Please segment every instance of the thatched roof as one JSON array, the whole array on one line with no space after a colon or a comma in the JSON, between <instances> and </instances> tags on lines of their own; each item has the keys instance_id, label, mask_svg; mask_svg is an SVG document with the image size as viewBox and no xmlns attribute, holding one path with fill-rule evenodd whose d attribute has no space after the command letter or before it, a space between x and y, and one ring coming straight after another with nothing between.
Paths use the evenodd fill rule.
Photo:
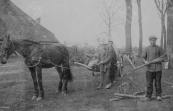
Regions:
<instances>
[{"instance_id":1,"label":"thatched roof","mask_svg":"<svg viewBox=\"0 0 173 111\"><path fill-rule=\"evenodd\" d=\"M12 38L19 38L31 40L36 41L46 41L55 42L59 42L52 32L51 32L42 26L33 19L26 14L14 4L9 0L0 0L0 37L1 37L5 34L10 34Z\"/></svg>"}]
</instances>

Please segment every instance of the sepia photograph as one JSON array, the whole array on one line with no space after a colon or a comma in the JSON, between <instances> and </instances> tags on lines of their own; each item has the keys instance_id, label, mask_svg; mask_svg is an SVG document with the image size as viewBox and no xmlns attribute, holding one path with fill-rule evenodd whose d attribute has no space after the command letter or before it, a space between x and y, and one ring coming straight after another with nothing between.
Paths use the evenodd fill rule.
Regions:
<instances>
[{"instance_id":1,"label":"sepia photograph","mask_svg":"<svg viewBox=\"0 0 173 111\"><path fill-rule=\"evenodd\" d=\"M0 0L0 111L173 111L173 20L173 0Z\"/></svg>"}]
</instances>

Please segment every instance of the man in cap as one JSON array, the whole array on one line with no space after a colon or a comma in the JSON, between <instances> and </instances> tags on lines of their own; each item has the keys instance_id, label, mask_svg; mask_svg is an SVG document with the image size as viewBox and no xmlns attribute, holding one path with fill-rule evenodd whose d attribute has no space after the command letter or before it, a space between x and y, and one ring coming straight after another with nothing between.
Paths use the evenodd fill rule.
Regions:
<instances>
[{"instance_id":1,"label":"man in cap","mask_svg":"<svg viewBox=\"0 0 173 111\"><path fill-rule=\"evenodd\" d=\"M117 77L121 77L120 76L116 74L117 70L117 63L116 65L117 61L117 57L115 51L113 47L113 41L109 40L108 43L108 48L112 56L111 61L111 65L110 78L112 83Z\"/></svg>"},{"instance_id":2,"label":"man in cap","mask_svg":"<svg viewBox=\"0 0 173 111\"><path fill-rule=\"evenodd\" d=\"M162 93L161 84L162 68L162 62L164 62L164 59L160 59L156 61L157 58L158 58L164 54L163 49L157 45L156 44L157 37L155 36L150 36L149 39L150 45L147 47L145 49L142 55L142 61L146 64L147 68L146 73L146 85L147 83L146 90L146 97L141 100L144 101L150 101L152 96L153 88L153 80L155 80L156 97L157 100L160 101L161 101L161 91ZM150 63L151 61L155 61L155 62Z\"/></svg>"},{"instance_id":3,"label":"man in cap","mask_svg":"<svg viewBox=\"0 0 173 111\"><path fill-rule=\"evenodd\" d=\"M99 65L100 67L101 78L99 87L97 88L99 89L104 87L105 88L109 89L111 87L113 80L114 82L115 76L115 72L114 70L117 70L115 69L113 70L113 66L116 64L116 55L114 49L113 51L112 43L114 42L110 41L108 42L108 46L104 46L103 49L99 55L99 60L100 62L95 65Z\"/></svg>"}]
</instances>

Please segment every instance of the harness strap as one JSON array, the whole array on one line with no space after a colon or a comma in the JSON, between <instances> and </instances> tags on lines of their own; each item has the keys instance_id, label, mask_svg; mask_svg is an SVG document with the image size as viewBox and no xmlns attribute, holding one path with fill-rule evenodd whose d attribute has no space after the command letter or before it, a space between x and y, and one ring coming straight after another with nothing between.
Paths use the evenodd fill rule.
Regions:
<instances>
[{"instance_id":1,"label":"harness strap","mask_svg":"<svg viewBox=\"0 0 173 111\"><path fill-rule=\"evenodd\" d=\"M43 59L42 56L44 53L46 49L46 46L43 46L43 48L26 57L24 57L26 61L27 59L27 58L31 57L33 59L31 60L38 61L35 65L31 66L26 65L29 67L33 67L37 66L40 62L42 62L54 65L54 66L64 68L70 69L71 68L60 66L58 65L53 63L53 62L50 61L50 57L48 60ZM33 57L33 55L43 50L43 52L40 57ZM15 52L16 49L12 40L10 40L14 49ZM48 55L47 53L47 57L48 59ZM63 56L64 56L64 55L63 54Z\"/></svg>"}]
</instances>

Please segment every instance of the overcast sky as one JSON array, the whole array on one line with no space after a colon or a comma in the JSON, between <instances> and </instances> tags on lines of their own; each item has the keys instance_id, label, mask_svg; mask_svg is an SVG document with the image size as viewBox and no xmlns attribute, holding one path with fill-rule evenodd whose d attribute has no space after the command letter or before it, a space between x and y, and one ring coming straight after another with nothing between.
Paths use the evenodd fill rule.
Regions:
<instances>
[{"instance_id":1,"label":"overcast sky","mask_svg":"<svg viewBox=\"0 0 173 111\"><path fill-rule=\"evenodd\" d=\"M83 44L87 42L91 45L97 46L98 44L97 40L95 39L99 37L107 39L106 38L106 34L102 33L106 31L105 25L102 20L99 14L99 6L100 0L10 0L15 4L27 14L33 18L34 19L41 17L41 25L42 25L49 30L54 33L58 40L62 43L65 41L71 45L76 44ZM159 38L157 42L158 46L160 43L160 19L157 12L156 7L154 3L154 0L141 0L142 8L142 12L143 34L143 46L145 46L149 45L148 37L151 35L155 35ZM132 46L138 46L139 36L138 31L139 33L138 24L138 11L136 2L133 2L133 7L132 30ZM117 26L112 32L112 37L114 42L116 46L120 48L125 47L125 24L124 24ZM121 15L120 18L125 21L125 8L121 11Z\"/></svg>"}]
</instances>

